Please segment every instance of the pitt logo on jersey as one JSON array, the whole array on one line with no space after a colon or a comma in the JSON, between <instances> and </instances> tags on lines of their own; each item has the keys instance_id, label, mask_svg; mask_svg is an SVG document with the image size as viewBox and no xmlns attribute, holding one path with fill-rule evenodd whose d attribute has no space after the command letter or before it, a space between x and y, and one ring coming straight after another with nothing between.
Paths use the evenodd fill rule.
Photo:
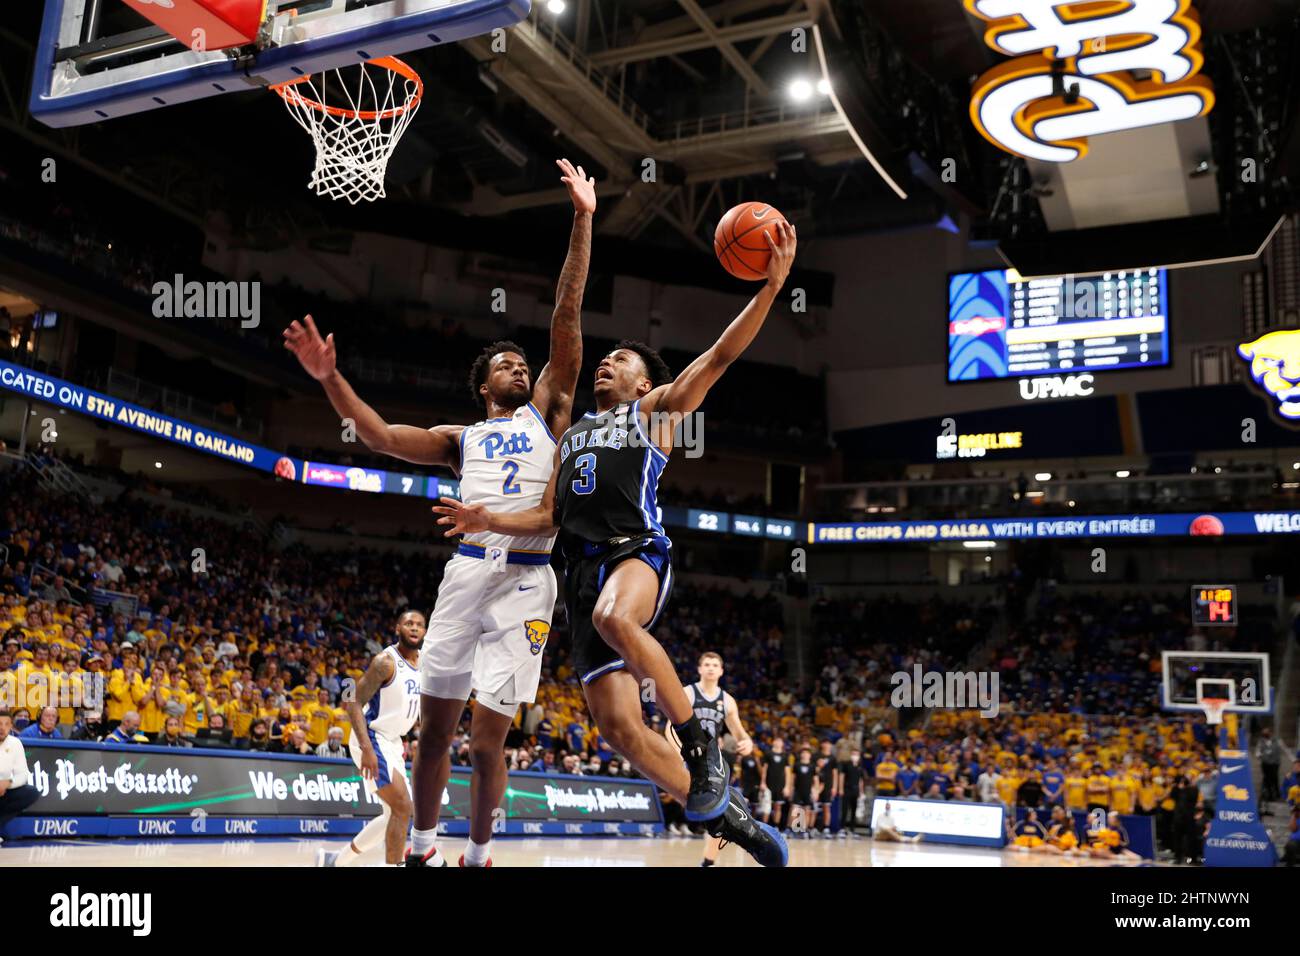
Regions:
<instances>
[{"instance_id":1,"label":"pitt logo on jersey","mask_svg":"<svg viewBox=\"0 0 1300 956\"><path fill-rule=\"evenodd\" d=\"M527 434L520 432L512 434L508 437L498 432L493 432L484 436L478 443L484 450L485 455L488 460L493 460L497 455L506 456L518 455L532 452L534 449Z\"/></svg>"},{"instance_id":2,"label":"pitt logo on jersey","mask_svg":"<svg viewBox=\"0 0 1300 956\"><path fill-rule=\"evenodd\" d=\"M529 642L531 653L537 655L541 653L549 635L550 625L547 621L536 619L524 621L525 634Z\"/></svg>"},{"instance_id":3,"label":"pitt logo on jersey","mask_svg":"<svg viewBox=\"0 0 1300 956\"><path fill-rule=\"evenodd\" d=\"M1249 361L1252 378L1259 387L1278 403L1275 411L1285 423L1294 426L1300 425L1300 328L1270 332L1253 341L1238 346L1239 356Z\"/></svg>"}]
</instances>

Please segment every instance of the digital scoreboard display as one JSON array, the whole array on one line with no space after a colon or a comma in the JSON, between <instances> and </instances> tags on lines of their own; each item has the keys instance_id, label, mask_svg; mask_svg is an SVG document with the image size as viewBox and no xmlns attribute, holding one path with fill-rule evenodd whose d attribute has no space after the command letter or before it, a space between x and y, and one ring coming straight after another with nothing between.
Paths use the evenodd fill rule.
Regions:
<instances>
[{"instance_id":1,"label":"digital scoreboard display","mask_svg":"<svg viewBox=\"0 0 1300 956\"><path fill-rule=\"evenodd\" d=\"M1235 585L1193 585L1191 595L1193 624L1200 626L1229 626L1237 624L1237 590Z\"/></svg>"},{"instance_id":2,"label":"digital scoreboard display","mask_svg":"<svg viewBox=\"0 0 1300 956\"><path fill-rule=\"evenodd\" d=\"M948 280L948 381L952 383L1164 366L1169 363L1167 270L1154 268L1081 276L1071 275L1025 280L1014 269L952 274Z\"/></svg>"},{"instance_id":3,"label":"digital scoreboard display","mask_svg":"<svg viewBox=\"0 0 1300 956\"><path fill-rule=\"evenodd\" d=\"M425 490L426 476L391 472L384 472L383 489L385 493L407 495L424 496Z\"/></svg>"},{"instance_id":4,"label":"digital scoreboard display","mask_svg":"<svg viewBox=\"0 0 1300 956\"><path fill-rule=\"evenodd\" d=\"M729 514L721 512L708 511L697 509L688 509L688 526L694 530L716 532L729 532L731 528Z\"/></svg>"}]
</instances>

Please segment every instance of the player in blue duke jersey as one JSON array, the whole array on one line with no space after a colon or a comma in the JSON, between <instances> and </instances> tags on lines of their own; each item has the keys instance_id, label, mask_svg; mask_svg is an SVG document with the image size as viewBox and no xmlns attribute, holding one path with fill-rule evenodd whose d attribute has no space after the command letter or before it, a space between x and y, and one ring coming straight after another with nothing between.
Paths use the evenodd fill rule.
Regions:
<instances>
[{"instance_id":1,"label":"player in blue duke jersey","mask_svg":"<svg viewBox=\"0 0 1300 956\"><path fill-rule=\"evenodd\" d=\"M489 866L494 813L506 791L507 771L500 754L519 705L535 699L557 588L550 564L553 531L531 535L483 535L463 540L444 570L422 657L419 751L414 765L414 826L409 866L440 866L445 863L436 843L439 813L450 772L450 743L471 692L476 700L469 736L473 774L469 839L462 860L465 866ZM322 385L337 414L354 422L357 435L369 449L415 463L447 465L459 471L464 500L488 504L496 511L536 507L553 476L555 436L569 426L582 355L580 311L589 266L592 219L596 206L595 183L581 168L561 159L558 164L575 210L568 251L558 284L552 321L549 360L535 380L522 348L503 340L487 347L470 370L470 390L486 416L472 425L440 425L428 429L388 423L358 397L336 369L333 335L323 340L310 317L285 331L285 345Z\"/></svg>"},{"instance_id":2,"label":"player in blue duke jersey","mask_svg":"<svg viewBox=\"0 0 1300 956\"><path fill-rule=\"evenodd\" d=\"M713 345L674 379L657 352L643 343L624 341L600 361L593 386L598 409L573 425L561 438L552 479L539 507L507 513L445 498L435 509L449 535L491 533L518 535L559 533L566 562L565 601L572 634L573 657L592 717L609 742L641 772L684 805L687 819L705 823L710 833L742 846L764 865L784 866L788 858L784 840L775 830L754 821L742 797L731 790L718 742L704 729L667 653L649 632L665 607L672 585L671 543L657 517L657 483L671 453L675 428L701 405L713 385L755 338L788 275L796 249L795 229L784 221L765 236L772 250L765 284ZM641 687L649 687L681 743L680 750L644 724L641 708Z\"/></svg>"}]
</instances>

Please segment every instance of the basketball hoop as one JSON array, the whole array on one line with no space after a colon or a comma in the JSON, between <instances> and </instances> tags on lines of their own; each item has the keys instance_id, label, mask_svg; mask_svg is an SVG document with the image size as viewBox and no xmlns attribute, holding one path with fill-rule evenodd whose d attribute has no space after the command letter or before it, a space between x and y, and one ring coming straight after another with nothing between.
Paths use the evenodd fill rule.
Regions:
<instances>
[{"instance_id":1,"label":"basketball hoop","mask_svg":"<svg viewBox=\"0 0 1300 956\"><path fill-rule=\"evenodd\" d=\"M1224 711L1231 701L1225 698L1208 698L1200 698L1198 702L1203 710L1210 725L1221 725Z\"/></svg>"},{"instance_id":2,"label":"basketball hoop","mask_svg":"<svg viewBox=\"0 0 1300 956\"><path fill-rule=\"evenodd\" d=\"M423 83L414 69L395 57L384 57L359 63L353 76L346 76L343 69L334 69L277 84L270 88L285 102L296 121L311 135L318 155L309 185L318 195L347 200L353 204L363 199L372 201L385 196L384 179L389 158L418 108L423 94Z\"/></svg>"}]
</instances>

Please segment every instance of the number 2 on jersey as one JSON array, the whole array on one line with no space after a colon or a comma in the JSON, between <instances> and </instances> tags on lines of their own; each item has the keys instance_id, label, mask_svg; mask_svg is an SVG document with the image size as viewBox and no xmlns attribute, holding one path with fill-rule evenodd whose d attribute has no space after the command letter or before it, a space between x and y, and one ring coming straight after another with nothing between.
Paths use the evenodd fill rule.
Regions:
<instances>
[{"instance_id":1,"label":"number 2 on jersey","mask_svg":"<svg viewBox=\"0 0 1300 956\"><path fill-rule=\"evenodd\" d=\"M507 495L517 494L521 492L521 487L514 480L519 470L519 466L516 462L508 460L503 463L503 469L507 474L503 481L502 494Z\"/></svg>"},{"instance_id":2,"label":"number 2 on jersey","mask_svg":"<svg viewBox=\"0 0 1300 956\"><path fill-rule=\"evenodd\" d=\"M592 493L595 487L595 478L596 458L595 454L587 453L578 457L575 462L575 477L571 483L572 491L577 494L584 495Z\"/></svg>"}]
</instances>

